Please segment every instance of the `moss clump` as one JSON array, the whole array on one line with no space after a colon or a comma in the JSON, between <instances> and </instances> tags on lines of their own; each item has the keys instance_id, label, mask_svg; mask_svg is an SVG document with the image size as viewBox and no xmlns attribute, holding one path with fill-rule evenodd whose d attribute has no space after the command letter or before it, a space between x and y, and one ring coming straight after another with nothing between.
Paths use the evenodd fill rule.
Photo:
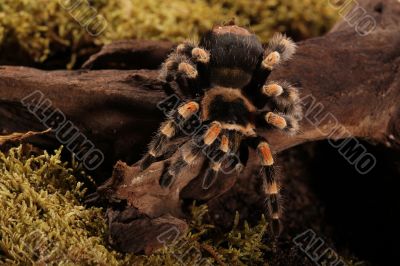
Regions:
<instances>
[{"instance_id":1,"label":"moss clump","mask_svg":"<svg viewBox=\"0 0 400 266\"><path fill-rule=\"evenodd\" d=\"M141 256L121 254L110 249L105 242L107 228L102 209L93 207L89 208L81 204L85 192L84 185L76 180L76 168L71 168L60 160L61 148L51 155L46 152L39 156L26 155L22 147L10 149L7 153L0 153L0 264L5 265L169 265L179 265L195 261L209 263L244 265L253 265L260 264L263 260L263 251L267 249L262 240L267 225L264 219L256 227L251 227L246 224L243 229L238 230L238 217L236 217L235 226L231 232L225 233L220 232L211 225L204 223L203 219L207 213L206 206L192 207L192 214L193 218L190 224L190 231L178 241L170 244L150 256Z\"/></svg>"},{"instance_id":2,"label":"moss clump","mask_svg":"<svg viewBox=\"0 0 400 266\"><path fill-rule=\"evenodd\" d=\"M329 5L329 1L321 0L309 0L305 1L289 0L195 0L191 1L181 0L160 1L156 0L96 0L84 1L96 9L97 14L103 16L107 22L107 28L98 36L92 36L73 18L79 10L70 12L59 5L59 0L1 0L0 5L0 48L10 43L17 43L22 49L26 53L37 62L44 62L48 57L61 52L70 54L70 61L68 67L73 67L78 57L85 55L88 47L99 46L115 40L132 38L137 39L166 39L177 41L190 37L195 38L215 24L228 21L235 17L240 25L247 25L266 42L273 32L278 31L287 32L299 39L319 35L329 29L337 16L337 11ZM77 0L69 0L70 3Z\"/></svg>"},{"instance_id":3,"label":"moss clump","mask_svg":"<svg viewBox=\"0 0 400 266\"><path fill-rule=\"evenodd\" d=\"M264 256L264 252L270 249L264 244L263 240L267 227L266 219L262 218L258 225L252 227L245 223L243 228L238 229L239 216L237 212L232 231L225 233L221 232L213 226L204 222L204 218L207 214L208 210L206 205L197 206L193 205L191 210L192 214L192 220L189 225L190 231L178 241L173 243L162 249L146 259L146 262L152 265L174 265L178 266L183 265L266 265ZM132 257L126 261L133 262ZM142 265L150 265L148 264L139 264Z\"/></svg>"},{"instance_id":4,"label":"moss clump","mask_svg":"<svg viewBox=\"0 0 400 266\"><path fill-rule=\"evenodd\" d=\"M241 25L250 25L250 27L261 39L265 44L274 32L285 32L296 39L302 39L320 35L330 29L330 28L336 20L338 16L337 10L326 1L322 0L304 0L302 1L290 0L210 0L208 1L215 5L220 5L224 8L222 10L225 17L236 17Z\"/></svg>"},{"instance_id":5,"label":"moss clump","mask_svg":"<svg viewBox=\"0 0 400 266\"><path fill-rule=\"evenodd\" d=\"M86 263L104 265L117 263L114 253L107 250L103 239L106 229L105 222L101 209L97 208L86 208L79 202L84 193L83 184L78 182L72 174L73 170L60 161L61 149L50 155L46 152L42 155L34 157L27 157L23 155L22 148L12 148L7 155L0 152L0 207L1 211L0 222L0 262L8 264L28 265L35 264L49 265L55 262L62 265L81 264Z\"/></svg>"}]
</instances>

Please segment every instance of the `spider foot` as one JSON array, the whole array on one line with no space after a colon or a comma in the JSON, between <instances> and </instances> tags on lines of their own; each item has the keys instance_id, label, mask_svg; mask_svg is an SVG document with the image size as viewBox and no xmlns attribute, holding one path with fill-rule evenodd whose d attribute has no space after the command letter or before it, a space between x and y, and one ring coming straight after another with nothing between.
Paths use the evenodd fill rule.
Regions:
<instances>
[{"instance_id":1,"label":"spider foot","mask_svg":"<svg viewBox=\"0 0 400 266\"><path fill-rule=\"evenodd\" d=\"M263 68L271 70L277 65L282 62L289 60L295 52L296 48L296 45L291 39L280 33L276 33L269 42L266 50L264 56L262 63Z\"/></svg>"}]
</instances>

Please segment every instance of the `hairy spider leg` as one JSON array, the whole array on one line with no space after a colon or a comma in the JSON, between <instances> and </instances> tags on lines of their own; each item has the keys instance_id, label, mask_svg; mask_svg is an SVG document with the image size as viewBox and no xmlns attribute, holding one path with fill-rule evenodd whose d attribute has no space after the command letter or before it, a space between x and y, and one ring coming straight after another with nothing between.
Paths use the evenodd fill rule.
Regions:
<instances>
[{"instance_id":1,"label":"hairy spider leg","mask_svg":"<svg viewBox=\"0 0 400 266\"><path fill-rule=\"evenodd\" d=\"M204 84L201 78L205 74L205 70L210 61L210 52L205 49L200 47L194 42L187 41L178 45L175 50L171 53L163 64L161 69L160 76L161 79L166 81L164 88L169 94L176 93L182 96L196 97L201 92L201 88ZM174 89L173 83L177 83L178 91Z\"/></svg>"},{"instance_id":2,"label":"hairy spider leg","mask_svg":"<svg viewBox=\"0 0 400 266\"><path fill-rule=\"evenodd\" d=\"M274 68L278 65L288 60L292 57L295 52L297 47L295 43L291 39L280 33L276 33L271 39L268 44L264 52L261 56L257 67L253 74L253 78L245 90L249 90L263 86L267 80L268 77Z\"/></svg>"},{"instance_id":3,"label":"hairy spider leg","mask_svg":"<svg viewBox=\"0 0 400 266\"><path fill-rule=\"evenodd\" d=\"M167 187L171 185L183 169L193 164L199 157L202 150L207 149L213 145L217 141L222 129L221 123L214 121L202 131L206 131L203 133L201 133L201 139L199 140L193 139L187 143L187 146L181 148L179 156L168 168L163 174L160 179L160 185L163 187Z\"/></svg>"},{"instance_id":4,"label":"hairy spider leg","mask_svg":"<svg viewBox=\"0 0 400 266\"><path fill-rule=\"evenodd\" d=\"M199 103L191 101L178 106L177 110L173 110L166 121L162 123L156 135L150 143L149 146L148 153L144 157L140 165L142 171L143 170L147 169L152 163L156 162L158 158L167 152L166 148L169 146L166 144L182 131L182 127L186 121L187 121L196 114L199 110Z\"/></svg>"},{"instance_id":5,"label":"hairy spider leg","mask_svg":"<svg viewBox=\"0 0 400 266\"><path fill-rule=\"evenodd\" d=\"M203 189L208 189L215 182L223 166L225 168L233 165L235 168L239 164L238 149L239 148L236 143L236 139L238 132L231 130L224 130L223 134L221 134L220 140L218 146L211 146L209 151L207 151L208 162L208 166L205 171L203 175Z\"/></svg>"},{"instance_id":6,"label":"hairy spider leg","mask_svg":"<svg viewBox=\"0 0 400 266\"><path fill-rule=\"evenodd\" d=\"M274 165L274 161L272 153L269 145L267 141L262 136L258 136L251 139L249 143L251 147L256 149L261 167L260 174L262 178L263 182L263 192L266 197L266 204L269 217L271 221L271 225L270 228L273 236L278 237L281 231L281 223L280 219L281 215L280 196L279 191L279 185L276 179L276 171Z\"/></svg>"},{"instance_id":7,"label":"hairy spider leg","mask_svg":"<svg viewBox=\"0 0 400 266\"><path fill-rule=\"evenodd\" d=\"M298 132L299 128L299 122L302 118L302 108L299 96L298 88L294 87L289 83L285 81L270 81L264 85L261 89L261 93L265 96L265 102L269 105L269 109L274 110L261 113L262 118L267 124L279 129L283 130L290 134L294 134Z\"/></svg>"}]
</instances>

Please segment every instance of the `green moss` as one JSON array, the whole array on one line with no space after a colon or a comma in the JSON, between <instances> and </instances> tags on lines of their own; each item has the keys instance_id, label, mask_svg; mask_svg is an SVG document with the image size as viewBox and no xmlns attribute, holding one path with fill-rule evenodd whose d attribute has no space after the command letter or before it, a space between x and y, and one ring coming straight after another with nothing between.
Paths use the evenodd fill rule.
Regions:
<instances>
[{"instance_id":1,"label":"green moss","mask_svg":"<svg viewBox=\"0 0 400 266\"><path fill-rule=\"evenodd\" d=\"M97 14L105 17L108 25L105 31L97 37L91 36L73 17L70 13L58 4L59 0L1 0L0 5L0 48L10 42L16 43L32 58L38 62L43 62L50 56L60 51L70 54L70 61L68 67L72 67L78 57L86 53L85 47L98 46L117 40L132 38L137 39L166 39L174 41L179 41L189 37L194 39L214 25L236 18L241 25L247 25L266 42L273 32L278 31L287 32L298 39L319 35L329 29L337 17L337 11L329 5L329 1L323 0L307 0L303 1L291 0L195 0L191 1L181 0L160 1L156 0L92 0L88 2L97 10Z\"/></svg>"},{"instance_id":2,"label":"green moss","mask_svg":"<svg viewBox=\"0 0 400 266\"><path fill-rule=\"evenodd\" d=\"M177 242L169 244L150 256L140 256L121 254L111 249L106 242L107 228L103 210L99 208L86 207L81 203L85 192L84 184L77 181L77 169L69 167L60 160L61 148L51 155L46 152L42 155L36 156L26 155L23 148L13 148L6 154L0 152L0 264L11 265L181 265L181 261L189 263L197 259L212 263L216 262L230 264L234 262L238 265L254 265L262 261L263 253L267 248L262 241L267 225L264 219L256 227L251 227L246 224L240 231L237 226L239 220L237 215L234 229L228 233L221 233L211 225L204 223L203 219L207 213L206 206L193 206L192 211L193 218L190 224L190 231Z\"/></svg>"},{"instance_id":3,"label":"green moss","mask_svg":"<svg viewBox=\"0 0 400 266\"><path fill-rule=\"evenodd\" d=\"M322 0L303 0L301 1L291 0L209 0L212 4L218 4L223 6L223 12L225 17L236 17L240 25L250 25L250 27L261 39L265 44L274 32L285 32L297 39L302 39L320 35L330 29L330 28L336 20L338 16L336 9L329 5L329 1Z\"/></svg>"},{"instance_id":4,"label":"green moss","mask_svg":"<svg viewBox=\"0 0 400 266\"><path fill-rule=\"evenodd\" d=\"M0 153L0 207L1 211L0 224L1 229L0 238L0 260L8 264L29 265L35 263L44 265L56 261L62 264L80 264L84 262L92 264L113 264L117 262L115 254L106 249L103 237L106 230L105 222L101 209L97 208L85 208L80 202L85 190L82 183L76 182L76 178L72 175L73 170L60 161L61 150L56 151L53 155L46 154L34 157L24 157L21 147L16 149L11 149L7 155Z\"/></svg>"}]
</instances>

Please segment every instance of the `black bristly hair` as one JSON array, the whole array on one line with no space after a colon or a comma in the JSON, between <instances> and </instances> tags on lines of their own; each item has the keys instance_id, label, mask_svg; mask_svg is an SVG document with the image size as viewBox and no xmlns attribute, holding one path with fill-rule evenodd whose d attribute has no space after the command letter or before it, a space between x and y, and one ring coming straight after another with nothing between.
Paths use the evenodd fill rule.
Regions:
<instances>
[{"instance_id":1,"label":"black bristly hair","mask_svg":"<svg viewBox=\"0 0 400 266\"><path fill-rule=\"evenodd\" d=\"M209 50L212 55L212 58L210 66L213 67L239 68L249 73L252 73L264 51L261 43L256 35L239 35L232 33L216 33L210 30L201 40L199 45Z\"/></svg>"},{"instance_id":2,"label":"black bristly hair","mask_svg":"<svg viewBox=\"0 0 400 266\"><path fill-rule=\"evenodd\" d=\"M200 40L200 47L203 47L209 51L211 55L210 65L209 63L211 83L217 85L241 88L248 84L250 81L253 73L263 55L264 50L261 43L256 35L251 33L245 29L232 25L228 26L224 26L216 27L212 30L207 32ZM216 76L212 74L217 73Z\"/></svg>"}]
</instances>

